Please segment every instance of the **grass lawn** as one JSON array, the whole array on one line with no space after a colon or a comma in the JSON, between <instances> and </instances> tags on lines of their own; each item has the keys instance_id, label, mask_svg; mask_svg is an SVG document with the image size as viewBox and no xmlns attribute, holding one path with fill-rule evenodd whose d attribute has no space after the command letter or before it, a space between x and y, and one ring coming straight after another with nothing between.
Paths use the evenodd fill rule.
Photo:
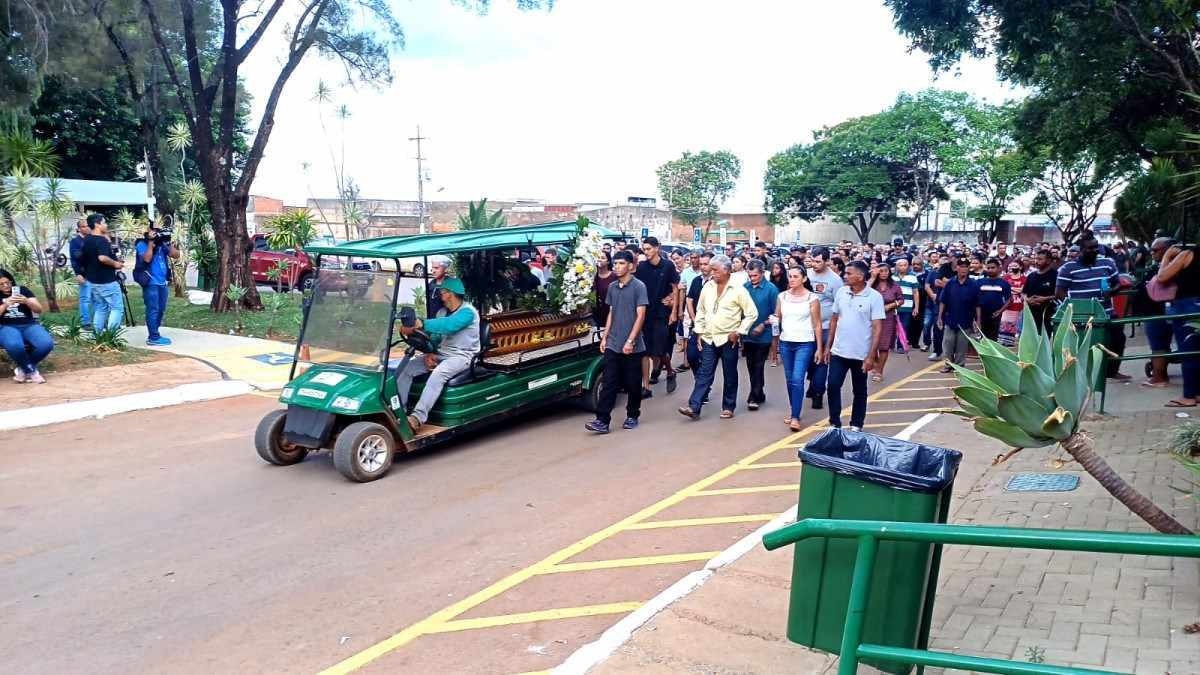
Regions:
<instances>
[{"instance_id":1,"label":"grass lawn","mask_svg":"<svg viewBox=\"0 0 1200 675\"><path fill-rule=\"evenodd\" d=\"M77 344L71 341L55 337L55 348L39 368L46 373L58 373L109 366L124 365L175 358L171 355L143 349L127 349L123 351L111 351L99 352L94 350L92 345L85 343ZM0 377L11 377L13 373L13 364L0 349Z\"/></svg>"},{"instance_id":2,"label":"grass lawn","mask_svg":"<svg viewBox=\"0 0 1200 675\"><path fill-rule=\"evenodd\" d=\"M249 337L269 338L293 343L298 336L302 313L300 293L288 293L285 306L273 318L269 309L257 312L243 311L241 315L243 330L236 332L237 318L233 312L218 314L212 312L207 305L190 305L185 298L169 297L167 311L164 318L163 326L227 334L233 333ZM129 309L138 325L144 324L144 305L140 286L131 283L125 287L129 297ZM76 312L77 304L74 299L60 303L62 312L43 314L47 323L58 324L66 323L68 317ZM268 324L272 324L270 335L268 335Z\"/></svg>"}]
</instances>

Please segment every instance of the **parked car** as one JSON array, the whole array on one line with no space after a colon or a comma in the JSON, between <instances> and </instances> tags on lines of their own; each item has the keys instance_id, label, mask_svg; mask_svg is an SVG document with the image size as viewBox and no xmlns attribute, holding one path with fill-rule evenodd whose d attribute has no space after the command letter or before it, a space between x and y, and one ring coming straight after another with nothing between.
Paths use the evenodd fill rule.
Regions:
<instances>
[{"instance_id":1,"label":"parked car","mask_svg":"<svg viewBox=\"0 0 1200 675\"><path fill-rule=\"evenodd\" d=\"M426 276L425 257L409 257L400 259L400 272L410 274L416 277L422 277ZM375 271L382 271L397 272L395 259L372 259L367 263L369 268Z\"/></svg>"},{"instance_id":2,"label":"parked car","mask_svg":"<svg viewBox=\"0 0 1200 675\"><path fill-rule=\"evenodd\" d=\"M279 285L290 290L311 291L319 279L326 291L344 291L357 290L350 277L340 271L351 269L370 269L370 265L333 256L322 256L320 271L312 258L302 250L289 249L277 250L271 248L266 235L257 233L253 238L253 248L250 260L252 278L256 284L272 286ZM270 278L268 271L281 263L286 267L278 282ZM333 246L338 242L325 238L318 244Z\"/></svg>"}]
</instances>

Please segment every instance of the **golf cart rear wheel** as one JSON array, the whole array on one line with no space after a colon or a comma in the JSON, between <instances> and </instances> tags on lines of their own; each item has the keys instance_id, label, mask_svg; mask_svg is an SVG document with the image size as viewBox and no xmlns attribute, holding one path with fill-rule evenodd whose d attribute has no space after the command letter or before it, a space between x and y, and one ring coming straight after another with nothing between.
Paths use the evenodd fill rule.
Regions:
<instances>
[{"instance_id":1,"label":"golf cart rear wheel","mask_svg":"<svg viewBox=\"0 0 1200 675\"><path fill-rule=\"evenodd\" d=\"M283 466L295 464L303 461L309 452L307 448L288 443L283 438L283 432L287 410L273 410L260 421L255 434L255 446L260 457L265 461L274 465Z\"/></svg>"},{"instance_id":2,"label":"golf cart rear wheel","mask_svg":"<svg viewBox=\"0 0 1200 675\"><path fill-rule=\"evenodd\" d=\"M602 380L602 373L597 373L593 379L591 386L584 390L578 401L579 406L584 410L588 412L595 412L599 407L599 402L601 394Z\"/></svg>"},{"instance_id":3,"label":"golf cart rear wheel","mask_svg":"<svg viewBox=\"0 0 1200 675\"><path fill-rule=\"evenodd\" d=\"M368 482L382 477L391 467L395 451L395 440L390 430L381 424L370 422L355 422L346 427L338 436L334 446L333 457L335 467L344 477L357 482Z\"/></svg>"}]
</instances>

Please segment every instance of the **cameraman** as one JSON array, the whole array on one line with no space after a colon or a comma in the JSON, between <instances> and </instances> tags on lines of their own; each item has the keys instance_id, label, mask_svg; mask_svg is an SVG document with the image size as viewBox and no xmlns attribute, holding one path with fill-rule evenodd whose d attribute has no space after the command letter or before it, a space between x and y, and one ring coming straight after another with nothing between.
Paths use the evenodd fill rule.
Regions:
<instances>
[{"instance_id":1,"label":"cameraman","mask_svg":"<svg viewBox=\"0 0 1200 675\"><path fill-rule=\"evenodd\" d=\"M146 343L149 347L171 345L171 340L158 334L166 310L168 298L168 288L172 274L168 258L178 260L181 256L180 250L172 244L170 229L161 228L156 224L152 223L149 230L143 233L143 238L136 243L136 259L133 278L142 288L145 310L145 320L148 335Z\"/></svg>"}]
</instances>

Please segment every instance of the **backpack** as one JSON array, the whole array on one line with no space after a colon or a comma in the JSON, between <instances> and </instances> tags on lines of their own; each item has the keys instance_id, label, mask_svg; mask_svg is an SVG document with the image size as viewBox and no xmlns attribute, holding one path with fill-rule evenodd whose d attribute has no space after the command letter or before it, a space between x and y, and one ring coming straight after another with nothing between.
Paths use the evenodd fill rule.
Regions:
<instances>
[{"instance_id":1,"label":"backpack","mask_svg":"<svg viewBox=\"0 0 1200 675\"><path fill-rule=\"evenodd\" d=\"M145 262L142 254L138 252L136 245L135 247L135 264L133 272L133 278L136 283L144 288L151 284L151 278L149 274L149 263ZM172 281L172 269L169 261L165 260L166 253L163 247L160 246L155 249L154 257L158 257L160 254L164 256L164 260L166 271L166 280L168 286Z\"/></svg>"}]
</instances>

